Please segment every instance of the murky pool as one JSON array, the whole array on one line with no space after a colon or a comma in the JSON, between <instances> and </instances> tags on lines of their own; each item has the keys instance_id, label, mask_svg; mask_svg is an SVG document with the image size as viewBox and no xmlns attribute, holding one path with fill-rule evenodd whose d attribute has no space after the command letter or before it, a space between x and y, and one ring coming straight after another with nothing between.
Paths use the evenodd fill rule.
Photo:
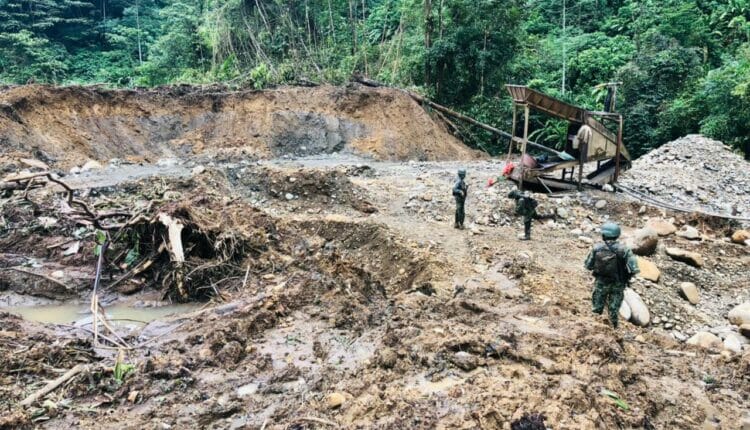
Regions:
<instances>
[{"instance_id":1,"label":"murky pool","mask_svg":"<svg viewBox=\"0 0 750 430\"><path fill-rule=\"evenodd\" d=\"M26 320L45 323L61 324L90 325L92 321L92 316L88 304L57 304L49 305L0 307L0 311L9 312L20 316ZM188 312L199 309L201 304L171 304L155 307L135 307L125 304L116 304L105 307L108 319L117 325L144 325L154 320Z\"/></svg>"}]
</instances>

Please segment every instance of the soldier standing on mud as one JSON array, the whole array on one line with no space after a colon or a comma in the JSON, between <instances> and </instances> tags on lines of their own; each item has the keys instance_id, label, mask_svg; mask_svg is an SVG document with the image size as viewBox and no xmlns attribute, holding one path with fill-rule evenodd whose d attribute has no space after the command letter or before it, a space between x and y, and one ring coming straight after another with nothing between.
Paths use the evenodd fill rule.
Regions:
<instances>
[{"instance_id":1,"label":"soldier standing on mud","mask_svg":"<svg viewBox=\"0 0 750 430\"><path fill-rule=\"evenodd\" d=\"M527 192L522 193L517 190L514 190L509 193L507 197L516 200L516 205L515 214L523 216L524 226L524 235L521 240L530 240L531 228L532 220L538 217L536 210L538 204L536 200L530 196Z\"/></svg>"},{"instance_id":2,"label":"soldier standing on mud","mask_svg":"<svg viewBox=\"0 0 750 430\"><path fill-rule=\"evenodd\" d=\"M595 245L585 261L585 268L592 271L596 280L592 298L593 312L601 315L607 302L610 320L614 328L618 328L618 319L619 311L624 295L624 290L627 286L631 277L639 272L637 261L629 248L617 241L621 232L619 225L610 222L603 225L601 229L603 242Z\"/></svg>"},{"instance_id":3,"label":"soldier standing on mud","mask_svg":"<svg viewBox=\"0 0 750 430\"><path fill-rule=\"evenodd\" d=\"M456 202L456 206L454 228L460 229L464 229L465 209L465 203L467 196L468 187L464 181L466 174L466 169L458 169L458 177L454 185L452 192Z\"/></svg>"}]
</instances>

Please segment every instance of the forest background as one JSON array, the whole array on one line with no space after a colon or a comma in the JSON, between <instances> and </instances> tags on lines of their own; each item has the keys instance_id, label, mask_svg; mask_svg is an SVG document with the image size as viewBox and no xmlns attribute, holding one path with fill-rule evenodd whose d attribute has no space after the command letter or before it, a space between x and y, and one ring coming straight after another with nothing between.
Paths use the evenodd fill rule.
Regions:
<instances>
[{"instance_id":1,"label":"forest background","mask_svg":"<svg viewBox=\"0 0 750 430\"><path fill-rule=\"evenodd\" d=\"M686 133L700 132L746 151L750 137L750 0L255 0L0 0L0 83L104 84L113 87L150 87L178 83L197 84L223 83L233 87L259 89L281 84L346 83L355 74L414 91L499 128L510 131L511 105L504 84L525 84L586 108L602 110L606 89L599 84L619 81L617 107L625 116L625 142L637 156ZM532 125L534 139L557 146L565 138L565 123L535 115ZM461 130L466 142L497 154L506 144L473 127Z\"/></svg>"}]
</instances>

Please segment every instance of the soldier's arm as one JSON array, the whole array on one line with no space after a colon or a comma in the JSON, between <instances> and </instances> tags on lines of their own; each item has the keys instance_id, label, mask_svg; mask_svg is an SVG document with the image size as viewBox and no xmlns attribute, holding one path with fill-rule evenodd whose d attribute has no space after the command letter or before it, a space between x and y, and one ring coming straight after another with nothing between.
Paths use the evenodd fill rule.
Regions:
<instances>
[{"instance_id":1,"label":"soldier's arm","mask_svg":"<svg viewBox=\"0 0 750 430\"><path fill-rule=\"evenodd\" d=\"M588 255L585 261L584 267L588 270L593 270L594 266L594 263L595 251L593 248Z\"/></svg>"},{"instance_id":2,"label":"soldier's arm","mask_svg":"<svg viewBox=\"0 0 750 430\"><path fill-rule=\"evenodd\" d=\"M631 249L627 248L626 250L626 254L625 254L629 271L633 275L640 273L640 270L638 266L637 260L634 254Z\"/></svg>"}]
</instances>

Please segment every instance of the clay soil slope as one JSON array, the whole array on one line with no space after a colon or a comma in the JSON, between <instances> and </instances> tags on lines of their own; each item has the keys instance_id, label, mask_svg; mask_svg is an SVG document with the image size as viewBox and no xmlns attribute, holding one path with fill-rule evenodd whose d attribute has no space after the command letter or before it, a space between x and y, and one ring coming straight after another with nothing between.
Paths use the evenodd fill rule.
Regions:
<instances>
[{"instance_id":1,"label":"clay soil slope","mask_svg":"<svg viewBox=\"0 0 750 430\"><path fill-rule=\"evenodd\" d=\"M34 85L7 88L0 92L0 151L6 160L30 155L57 167L68 168L91 159L102 161L119 158L135 161L154 161L159 158L187 156L199 154L248 156L266 158L288 155L300 156L344 152L353 152L384 160L436 160L477 158L478 154L462 144L429 116L416 102L400 91L382 88L376 89L354 85L345 87L324 86L312 88L288 87L264 91L229 92L214 88L175 87L152 90L109 90L93 87L52 87Z\"/></svg>"}]
</instances>

